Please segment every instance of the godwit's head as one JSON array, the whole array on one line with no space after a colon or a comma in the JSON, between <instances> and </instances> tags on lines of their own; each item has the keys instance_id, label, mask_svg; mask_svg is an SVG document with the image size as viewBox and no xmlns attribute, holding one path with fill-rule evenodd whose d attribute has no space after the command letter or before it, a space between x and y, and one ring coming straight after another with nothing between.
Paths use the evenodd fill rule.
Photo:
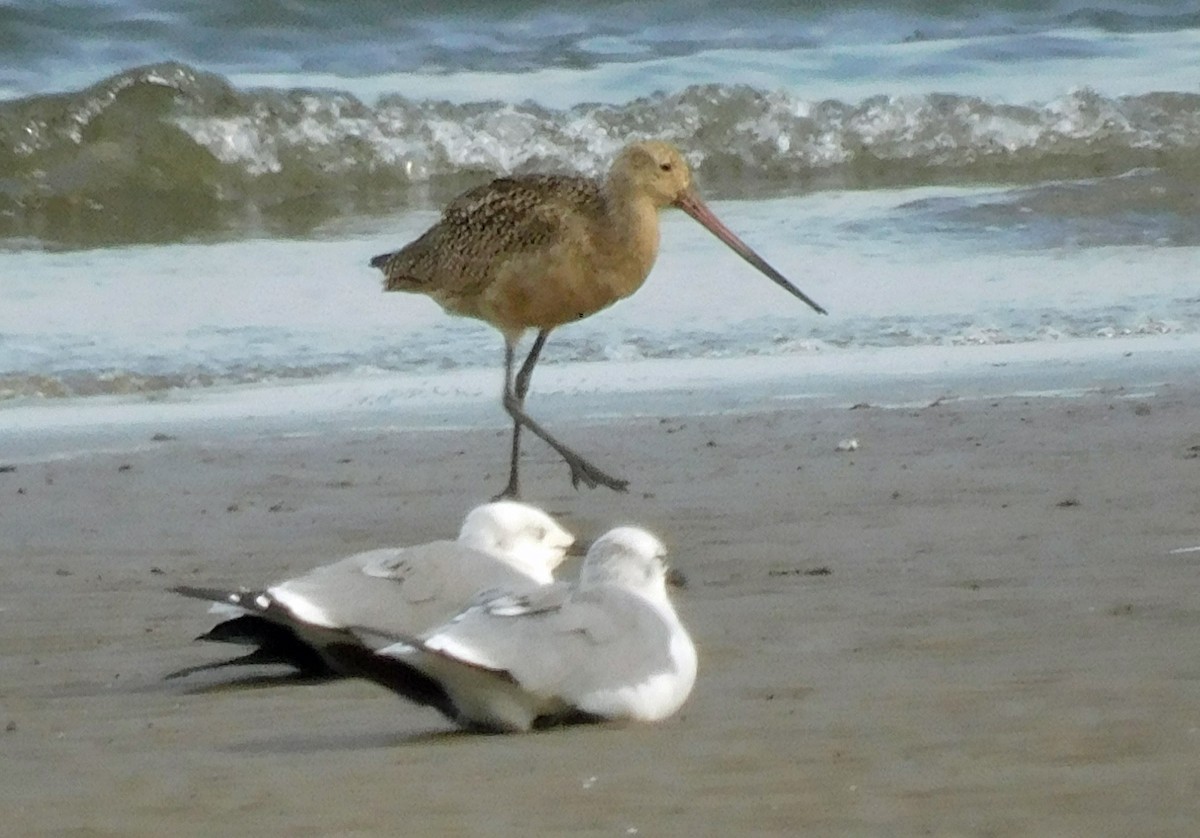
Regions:
<instances>
[{"instance_id":1,"label":"godwit's head","mask_svg":"<svg viewBox=\"0 0 1200 838\"><path fill-rule=\"evenodd\" d=\"M656 208L676 207L681 209L701 224L744 259L782 288L807 304L819 313L827 313L824 309L795 286L724 225L710 210L693 188L690 168L682 154L674 145L661 141L642 141L627 146L616 159L609 174L610 185L627 194L647 196Z\"/></svg>"},{"instance_id":2,"label":"godwit's head","mask_svg":"<svg viewBox=\"0 0 1200 838\"><path fill-rule=\"evenodd\" d=\"M631 144L622 151L614 163L610 175L611 180L618 181L631 191L647 196L657 208L662 208L676 204L681 195L691 191L691 171L681 152L674 146L664 141L644 141Z\"/></svg>"}]
</instances>

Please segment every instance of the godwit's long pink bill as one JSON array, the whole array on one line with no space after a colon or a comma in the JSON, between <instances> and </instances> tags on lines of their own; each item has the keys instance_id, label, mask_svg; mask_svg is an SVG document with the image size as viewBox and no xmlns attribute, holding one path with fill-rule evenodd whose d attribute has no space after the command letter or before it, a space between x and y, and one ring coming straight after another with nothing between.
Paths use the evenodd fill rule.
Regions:
<instances>
[{"instance_id":1,"label":"godwit's long pink bill","mask_svg":"<svg viewBox=\"0 0 1200 838\"><path fill-rule=\"evenodd\" d=\"M794 285L785 277L768 263L720 221L696 194L689 190L679 195L675 202L675 206L681 209L707 229L736 253L785 290L804 302L820 314L827 314L826 310Z\"/></svg>"}]
</instances>

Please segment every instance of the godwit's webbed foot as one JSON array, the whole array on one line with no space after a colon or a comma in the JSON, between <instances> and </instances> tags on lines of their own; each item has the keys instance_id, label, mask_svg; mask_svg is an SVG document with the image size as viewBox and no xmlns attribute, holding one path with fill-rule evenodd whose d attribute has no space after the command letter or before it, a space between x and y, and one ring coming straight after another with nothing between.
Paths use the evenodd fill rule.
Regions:
<instances>
[{"instance_id":1,"label":"godwit's webbed foot","mask_svg":"<svg viewBox=\"0 0 1200 838\"><path fill-rule=\"evenodd\" d=\"M625 491L629 482L611 476L586 460L560 442L525 413L522 404L514 394L506 391L503 400L504 408L516 422L526 427L557 452L570 467L572 484L576 489L581 482L590 488L602 485L615 491Z\"/></svg>"},{"instance_id":2,"label":"godwit's webbed foot","mask_svg":"<svg viewBox=\"0 0 1200 838\"><path fill-rule=\"evenodd\" d=\"M589 488L595 488L601 485L615 491L622 492L627 491L628 481L610 475L578 456L568 457L564 455L564 459L571 468L571 479L573 487L578 489L581 482Z\"/></svg>"}]
</instances>

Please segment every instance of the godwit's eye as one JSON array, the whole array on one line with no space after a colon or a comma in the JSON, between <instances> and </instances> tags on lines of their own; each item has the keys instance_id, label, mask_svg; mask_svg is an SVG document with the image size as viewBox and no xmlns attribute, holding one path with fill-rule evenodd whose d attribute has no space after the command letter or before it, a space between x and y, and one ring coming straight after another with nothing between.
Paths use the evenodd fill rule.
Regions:
<instances>
[{"instance_id":1,"label":"godwit's eye","mask_svg":"<svg viewBox=\"0 0 1200 838\"><path fill-rule=\"evenodd\" d=\"M670 172L672 169L672 163L660 163L660 169L665 172Z\"/></svg>"}]
</instances>

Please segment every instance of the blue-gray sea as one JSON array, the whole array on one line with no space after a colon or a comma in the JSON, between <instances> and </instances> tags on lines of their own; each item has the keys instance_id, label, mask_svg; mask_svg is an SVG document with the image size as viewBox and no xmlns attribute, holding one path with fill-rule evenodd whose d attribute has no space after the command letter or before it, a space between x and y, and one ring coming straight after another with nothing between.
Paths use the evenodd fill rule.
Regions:
<instances>
[{"instance_id":1,"label":"blue-gray sea","mask_svg":"<svg viewBox=\"0 0 1200 838\"><path fill-rule=\"evenodd\" d=\"M456 192L502 173L569 170L602 173L620 147L633 138L664 137L682 146L712 207L733 228L831 313L820 318L758 275L684 215L667 215L659 264L640 293L599 315L555 333L545 363L602 362L613 388L651 368L669 378L670 362L752 359L802 371L812 360L904 366L930 347L966 360L980 348L1013 345L1037 357L1119 342L1131 350L1200 335L1200 8L1189 2L769 2L543 3L262 0L58 2L11 0L0 6L0 412L97 397L147 401L203 391L239 392L297 382L367 382L488 371L499 388L500 337L483 323L450 318L426 298L383 293L367 259L416 237Z\"/></svg>"}]
</instances>

